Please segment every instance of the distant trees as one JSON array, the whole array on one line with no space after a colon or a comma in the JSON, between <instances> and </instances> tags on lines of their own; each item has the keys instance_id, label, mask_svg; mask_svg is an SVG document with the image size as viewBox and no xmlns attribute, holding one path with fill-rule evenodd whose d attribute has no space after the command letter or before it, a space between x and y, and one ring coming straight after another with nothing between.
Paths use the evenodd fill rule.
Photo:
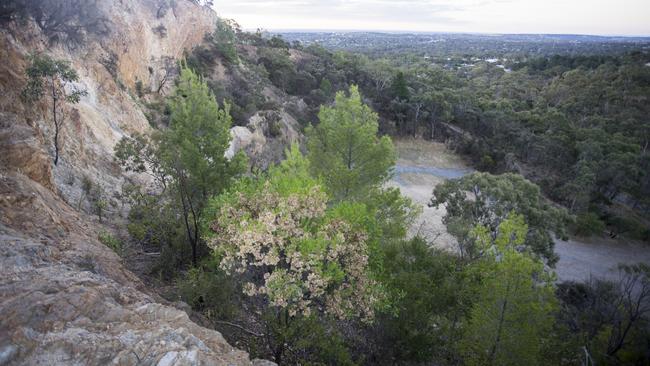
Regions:
<instances>
[{"instance_id":1,"label":"distant trees","mask_svg":"<svg viewBox=\"0 0 650 366\"><path fill-rule=\"evenodd\" d=\"M383 59L375 61L369 61L365 69L368 74L373 82L375 91L377 95L382 92L389 87L392 80L394 76L394 67L389 64L388 60Z\"/></svg>"},{"instance_id":2,"label":"distant trees","mask_svg":"<svg viewBox=\"0 0 650 366\"><path fill-rule=\"evenodd\" d=\"M28 82L21 95L24 101L29 103L44 99L51 105L51 109L54 132L53 140L55 153L54 164L58 165L60 150L60 136L66 120L67 114L67 103L75 104L79 102L81 97L87 94L86 90L79 89L73 84L79 80L77 72L73 69L68 61L54 59L47 55L42 55L36 54L29 57L30 63L26 70L26 74L28 78Z\"/></svg>"}]
</instances>

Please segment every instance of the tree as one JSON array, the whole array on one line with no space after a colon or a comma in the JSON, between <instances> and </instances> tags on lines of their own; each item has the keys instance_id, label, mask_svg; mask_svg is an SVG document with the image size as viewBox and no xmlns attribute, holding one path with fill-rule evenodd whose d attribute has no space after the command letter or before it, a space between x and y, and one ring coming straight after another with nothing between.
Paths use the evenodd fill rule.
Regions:
<instances>
[{"instance_id":1,"label":"tree","mask_svg":"<svg viewBox=\"0 0 650 366\"><path fill-rule=\"evenodd\" d=\"M165 192L175 202L191 248L193 265L197 264L199 246L202 242L200 227L203 209L210 197L220 193L230 185L232 178L245 171L246 158L242 153L238 153L231 159L227 159L225 153L231 140L230 129L232 122L227 104L221 109L204 81L185 65L182 65L180 77L173 96L171 96L169 105L171 113L170 126L156 135L150 140L137 135L134 139L125 138L116 147L116 157L126 169L140 172L149 171L163 187L170 188Z\"/></svg>"},{"instance_id":2,"label":"tree","mask_svg":"<svg viewBox=\"0 0 650 366\"><path fill-rule=\"evenodd\" d=\"M60 146L60 137L66 118L66 103L75 104L79 102L81 97L87 95L86 91L77 88L73 83L79 80L77 72L71 67L68 61L54 59L47 55L40 55L36 54L29 57L30 64L25 71L28 78L28 83L22 93L23 100L27 102L35 102L45 97L51 105L51 110L54 129L54 137L53 137L55 153L54 164L57 165L59 160Z\"/></svg>"},{"instance_id":3,"label":"tree","mask_svg":"<svg viewBox=\"0 0 650 366\"><path fill-rule=\"evenodd\" d=\"M449 180L435 187L429 206L445 205L447 212L443 220L449 231L458 239L462 255L471 258L479 254L470 233L472 226L481 225L486 227L495 234L501 222L506 219L508 214L513 211L520 213L524 218L528 230L525 243L538 255L545 258L551 266L557 261L551 232L560 237L564 235L569 217L565 210L553 206L541 195L539 187L517 174L494 175L487 173L475 173L456 180Z\"/></svg>"},{"instance_id":4,"label":"tree","mask_svg":"<svg viewBox=\"0 0 650 366\"><path fill-rule=\"evenodd\" d=\"M401 196L398 188L384 188L385 184L392 174L391 170L395 162L395 150L388 136L377 137L378 126L377 115L367 106L363 104L357 87L352 86L348 97L342 92L337 93L335 105L331 107L322 106L319 114L320 124L314 127L309 126L306 133L308 138L307 144L308 154L312 174L320 179L332 202L350 201L363 203L378 222L379 231L374 235L383 243L401 239L412 221L420 212L410 199Z\"/></svg>"},{"instance_id":5,"label":"tree","mask_svg":"<svg viewBox=\"0 0 650 366\"><path fill-rule=\"evenodd\" d=\"M497 237L493 237L488 228L479 226L472 230L482 248L491 253L479 263L470 267L469 271L479 271L480 285L477 290L477 299L472 307L464 336L460 344L467 365L540 365L544 358L540 353L543 343L543 339L550 331L553 325L553 312L556 307L551 278L544 273L543 264L528 255L517 250L525 242L528 230L522 216L512 214L499 225Z\"/></svg>"},{"instance_id":6,"label":"tree","mask_svg":"<svg viewBox=\"0 0 650 366\"><path fill-rule=\"evenodd\" d=\"M435 137L436 127L437 122L445 122L450 118L452 109L449 100L451 99L449 95L444 92L431 90L424 93L421 97L423 102L429 110L429 115L430 137L433 141Z\"/></svg>"},{"instance_id":7,"label":"tree","mask_svg":"<svg viewBox=\"0 0 650 366\"><path fill-rule=\"evenodd\" d=\"M610 281L593 278L585 282L566 282L558 285L557 296L561 300L562 310L559 318L587 348L593 357L601 364L646 364L650 358L647 352L647 341L650 337L650 332L647 327L650 310L650 266L640 263L633 265L619 265L619 277L617 281Z\"/></svg>"},{"instance_id":8,"label":"tree","mask_svg":"<svg viewBox=\"0 0 650 366\"><path fill-rule=\"evenodd\" d=\"M223 191L230 183L230 179L244 171L245 159L241 153L229 160L224 156L231 140L230 129L232 122L227 104L221 110L205 82L188 68L184 66L181 71L180 79L170 103L171 116L169 128L163 132L160 141L160 160L166 171L173 179L173 184L182 208L183 219L192 249L192 261L195 266L197 262L197 247L201 243L200 226L202 211L209 198Z\"/></svg>"},{"instance_id":9,"label":"tree","mask_svg":"<svg viewBox=\"0 0 650 366\"><path fill-rule=\"evenodd\" d=\"M213 46L225 60L227 63L236 63L238 60L236 45L236 36L239 26L237 23L231 20L218 18L215 31L210 35L208 39Z\"/></svg>"},{"instance_id":10,"label":"tree","mask_svg":"<svg viewBox=\"0 0 650 366\"><path fill-rule=\"evenodd\" d=\"M296 319L318 316L340 319L359 318L367 322L373 319L376 302L381 296L378 287L370 275L369 258L375 249L367 230L373 226L364 206L360 204L342 203L332 207L327 206L327 195L309 173L308 162L295 145L287 152L288 158L278 166L271 168L267 176L261 179L243 178L229 191L211 200L207 213L207 228L210 238L208 243L220 260L219 268L241 280L244 292L260 312L267 308L273 310L273 324L289 330ZM279 343L274 350L275 362L280 362L287 345Z\"/></svg>"},{"instance_id":11,"label":"tree","mask_svg":"<svg viewBox=\"0 0 650 366\"><path fill-rule=\"evenodd\" d=\"M396 159L393 144L388 136L378 137L378 116L367 106L362 103L358 87L352 86L347 97L343 92L337 93L334 107L321 107L318 126L307 128L308 143L307 141L308 156L313 174L323 180L325 188L333 200L337 202L347 199L362 199L374 189L379 189L390 177L390 170Z\"/></svg>"},{"instance_id":12,"label":"tree","mask_svg":"<svg viewBox=\"0 0 650 366\"><path fill-rule=\"evenodd\" d=\"M440 364L444 364L442 360L449 358L458 339L458 323L454 313L462 311L463 305L460 298L464 295L463 286L464 282L462 268L457 266L457 259L453 254L432 247L430 243L419 237L415 237L409 240L390 243L382 249L382 272L380 279L390 295L390 312L378 315L378 329L373 332L378 339L382 359L391 359L406 363L426 363L434 360Z\"/></svg>"},{"instance_id":13,"label":"tree","mask_svg":"<svg viewBox=\"0 0 650 366\"><path fill-rule=\"evenodd\" d=\"M403 71L399 71L394 77L392 81L392 85L391 86L393 94L397 99L404 100L409 100L410 94L407 83L405 74Z\"/></svg>"},{"instance_id":14,"label":"tree","mask_svg":"<svg viewBox=\"0 0 650 366\"><path fill-rule=\"evenodd\" d=\"M393 69L386 59L383 59L375 61L368 61L368 62L365 68L373 83L375 88L376 95L379 96L390 84L393 79Z\"/></svg>"},{"instance_id":15,"label":"tree","mask_svg":"<svg viewBox=\"0 0 650 366\"><path fill-rule=\"evenodd\" d=\"M284 48L263 47L258 49L259 58L258 62L263 65L268 72L270 81L279 88L285 91L289 90L290 84L296 73L295 67L289 56L289 51Z\"/></svg>"}]
</instances>

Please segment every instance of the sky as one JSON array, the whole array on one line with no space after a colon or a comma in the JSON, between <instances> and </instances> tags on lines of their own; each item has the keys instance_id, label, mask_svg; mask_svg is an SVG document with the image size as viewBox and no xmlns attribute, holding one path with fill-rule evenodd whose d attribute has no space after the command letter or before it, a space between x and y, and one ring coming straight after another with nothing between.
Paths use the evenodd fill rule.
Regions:
<instances>
[{"instance_id":1,"label":"sky","mask_svg":"<svg viewBox=\"0 0 650 366\"><path fill-rule=\"evenodd\" d=\"M507 33L537 33L650 36L650 0L274 0L214 0L214 8L220 16L236 20L244 29L253 30L260 28L268 30L371 30L396 31L438 32Z\"/></svg>"}]
</instances>

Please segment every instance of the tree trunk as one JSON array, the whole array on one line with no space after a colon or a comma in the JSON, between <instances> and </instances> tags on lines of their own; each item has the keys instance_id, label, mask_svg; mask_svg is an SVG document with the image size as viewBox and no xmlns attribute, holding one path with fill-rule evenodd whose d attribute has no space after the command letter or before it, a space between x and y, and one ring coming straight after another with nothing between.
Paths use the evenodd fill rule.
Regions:
<instances>
[{"instance_id":1,"label":"tree trunk","mask_svg":"<svg viewBox=\"0 0 650 366\"><path fill-rule=\"evenodd\" d=\"M431 137L430 135L431 140L434 140L435 136L435 118L431 118L430 123Z\"/></svg>"},{"instance_id":2,"label":"tree trunk","mask_svg":"<svg viewBox=\"0 0 650 366\"><path fill-rule=\"evenodd\" d=\"M416 138L417 136L417 130L419 123L419 119L420 111L422 106L419 104L417 104L416 107L415 118L413 130L413 137Z\"/></svg>"},{"instance_id":3,"label":"tree trunk","mask_svg":"<svg viewBox=\"0 0 650 366\"><path fill-rule=\"evenodd\" d=\"M59 142L60 122L58 121L57 110L57 99L55 83L53 76L50 81L51 85L52 100L53 106L53 110L54 134L54 139L55 157L54 162L55 166L58 165L59 155Z\"/></svg>"},{"instance_id":4,"label":"tree trunk","mask_svg":"<svg viewBox=\"0 0 650 366\"><path fill-rule=\"evenodd\" d=\"M496 338L489 355L489 363L492 364L494 363L494 359L496 355L497 349L499 345L505 319L506 310L507 310L508 301L510 286L510 282L508 282L506 289L506 297L504 300L501 310L497 332Z\"/></svg>"}]
</instances>

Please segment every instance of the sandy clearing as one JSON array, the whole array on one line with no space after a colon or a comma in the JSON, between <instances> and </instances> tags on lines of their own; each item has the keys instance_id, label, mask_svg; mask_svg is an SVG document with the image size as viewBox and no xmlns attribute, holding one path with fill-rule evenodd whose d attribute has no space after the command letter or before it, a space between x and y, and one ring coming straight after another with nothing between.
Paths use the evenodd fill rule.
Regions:
<instances>
[{"instance_id":1,"label":"sandy clearing","mask_svg":"<svg viewBox=\"0 0 650 366\"><path fill-rule=\"evenodd\" d=\"M442 220L446 212L444 207L432 208L427 206L435 186L449 177L461 176L472 171L458 155L449 150L441 143L410 139L400 139L394 141L398 155L396 173L389 186L398 187L405 196L422 205L423 211L410 230L409 235L418 234L432 241L433 245L439 248L454 251L458 250L456 240L447 232ZM570 280L586 280L592 277L614 280L618 278L617 267L619 263L631 264L641 262L650 263L650 247L623 239L593 238L571 238L567 241L556 240L556 253L561 257L555 268L559 281Z\"/></svg>"}]
</instances>

